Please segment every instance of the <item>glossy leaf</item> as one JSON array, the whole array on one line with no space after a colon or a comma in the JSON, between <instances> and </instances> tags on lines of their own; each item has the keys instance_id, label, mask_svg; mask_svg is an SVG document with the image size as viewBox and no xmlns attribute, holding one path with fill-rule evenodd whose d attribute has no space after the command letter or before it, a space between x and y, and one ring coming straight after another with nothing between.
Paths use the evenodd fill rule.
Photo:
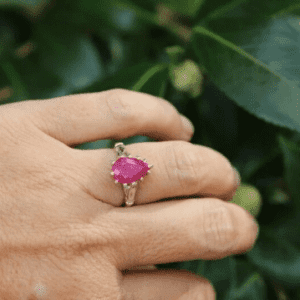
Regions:
<instances>
[{"instance_id":1,"label":"glossy leaf","mask_svg":"<svg viewBox=\"0 0 300 300\"><path fill-rule=\"evenodd\" d=\"M64 7L72 16L71 20L66 21L69 22L91 28L96 31L101 30L103 26L122 32L136 32L141 30L146 25L156 25L155 14L129 1L123 0L115 0L99 2L92 0L87 0L83 1L79 0L73 1L64 1ZM60 14L64 14L63 10L60 10Z\"/></svg>"},{"instance_id":2,"label":"glossy leaf","mask_svg":"<svg viewBox=\"0 0 300 300\"><path fill-rule=\"evenodd\" d=\"M292 0L288 1L276 0L263 1L259 0L206 0L197 15L197 20L200 22L211 20L216 20L221 19L225 17L233 17L231 16L239 17L241 25L242 26L244 18L249 17L247 21L249 24L254 25L262 21L274 16L279 15L285 15L292 12L296 11L299 6L299 0ZM226 30L226 26L222 27Z\"/></svg>"},{"instance_id":3,"label":"glossy leaf","mask_svg":"<svg viewBox=\"0 0 300 300\"><path fill-rule=\"evenodd\" d=\"M98 82L86 88L79 90L80 93L93 92L103 91L116 88L131 89L136 85L140 85L141 79L150 70L156 66L156 64L152 62L144 62L133 66L124 68L112 76L110 76L101 81ZM162 85L161 78L157 81ZM160 89L156 86L158 91ZM160 75L160 73L157 74Z\"/></svg>"},{"instance_id":4,"label":"glossy leaf","mask_svg":"<svg viewBox=\"0 0 300 300\"><path fill-rule=\"evenodd\" d=\"M298 144L294 142L289 140L282 135L279 135L278 140L281 150L283 154L285 172L284 176L292 196L292 200L295 206L300 210L300 196L299 192L300 176L300 147L298 142Z\"/></svg>"},{"instance_id":5,"label":"glossy leaf","mask_svg":"<svg viewBox=\"0 0 300 300\"><path fill-rule=\"evenodd\" d=\"M68 93L70 93L92 84L94 82L101 79L105 76L102 63L98 53L95 47L88 36L69 27L65 26L63 31L59 26L54 24L50 25L40 23L35 27L33 40L37 43L37 50L39 53L39 62L42 67L49 72L55 74L61 81Z\"/></svg>"},{"instance_id":6,"label":"glossy leaf","mask_svg":"<svg viewBox=\"0 0 300 300\"><path fill-rule=\"evenodd\" d=\"M1 67L5 74L9 82L9 86L11 87L13 91L12 95L9 100L13 102L21 101L25 99L30 99L31 97L28 87L24 79L18 71L16 67L13 63L12 61L6 60L1 63Z\"/></svg>"},{"instance_id":7,"label":"glossy leaf","mask_svg":"<svg viewBox=\"0 0 300 300\"><path fill-rule=\"evenodd\" d=\"M300 62L299 57L290 52L290 49L300 49L298 41L300 37L299 32L290 25L288 38L289 43L287 47L280 47L280 32L276 31L278 22L285 22L283 21L274 19L242 32L238 31L234 31L229 33L222 32L223 37L211 29L212 26L217 30L222 27L228 28L227 23L213 24L209 24L210 28L206 27L198 26L194 28L192 41L195 52L198 56L200 63L204 65L215 84L240 106L256 116L266 121L276 125L300 131L300 117L296 107L298 102L298 94L300 94L299 80L295 78L297 66ZM275 62L273 64L268 58L270 54ZM274 52L274 44L277 40L276 50ZM275 59L282 62L279 66ZM282 57L285 58L283 62Z\"/></svg>"},{"instance_id":8,"label":"glossy leaf","mask_svg":"<svg viewBox=\"0 0 300 300\"><path fill-rule=\"evenodd\" d=\"M241 3L245 1L246 0L235 0L237 1L229 0L204 0L200 10L197 12L195 21L196 20L199 22L205 20L209 16L214 13L216 15L222 15L227 13L228 11L233 9Z\"/></svg>"},{"instance_id":9,"label":"glossy leaf","mask_svg":"<svg viewBox=\"0 0 300 300\"><path fill-rule=\"evenodd\" d=\"M0 7L3 6L15 6L33 8L39 6L48 1L49 0L32 0L28 1L20 0L1 0L0 3Z\"/></svg>"},{"instance_id":10,"label":"glossy leaf","mask_svg":"<svg viewBox=\"0 0 300 300\"><path fill-rule=\"evenodd\" d=\"M300 250L289 241L282 236L278 236L276 229L261 226L259 236L254 247L250 252L246 254L250 260L258 269L262 274L275 281L288 287L293 288L300 287Z\"/></svg>"},{"instance_id":11,"label":"glossy leaf","mask_svg":"<svg viewBox=\"0 0 300 300\"><path fill-rule=\"evenodd\" d=\"M206 0L189 0L185 1L171 0L165 0L161 2L160 2L167 6L176 12L188 16L192 16L196 15L199 9L201 9L201 7L205 1Z\"/></svg>"},{"instance_id":12,"label":"glossy leaf","mask_svg":"<svg viewBox=\"0 0 300 300\"><path fill-rule=\"evenodd\" d=\"M259 274L253 266L249 262L239 259L236 260L237 276L237 285L234 294L231 299L234 300L262 300L266 299L267 293L266 288L266 284L261 274Z\"/></svg>"}]
</instances>

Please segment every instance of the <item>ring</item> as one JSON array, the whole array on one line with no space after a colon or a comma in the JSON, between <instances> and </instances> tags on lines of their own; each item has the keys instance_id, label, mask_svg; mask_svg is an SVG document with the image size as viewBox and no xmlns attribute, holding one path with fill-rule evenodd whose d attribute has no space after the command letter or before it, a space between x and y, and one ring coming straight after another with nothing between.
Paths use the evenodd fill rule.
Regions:
<instances>
[{"instance_id":1,"label":"ring","mask_svg":"<svg viewBox=\"0 0 300 300\"><path fill-rule=\"evenodd\" d=\"M119 158L112 162L112 170L111 174L115 180L115 184L122 183L125 196L125 206L133 206L134 202L135 195L138 183L143 181L145 176L151 173L150 170L154 165L148 165L146 159L142 159L138 156L135 158L128 154L123 143L116 143L114 147L116 151Z\"/></svg>"}]
</instances>

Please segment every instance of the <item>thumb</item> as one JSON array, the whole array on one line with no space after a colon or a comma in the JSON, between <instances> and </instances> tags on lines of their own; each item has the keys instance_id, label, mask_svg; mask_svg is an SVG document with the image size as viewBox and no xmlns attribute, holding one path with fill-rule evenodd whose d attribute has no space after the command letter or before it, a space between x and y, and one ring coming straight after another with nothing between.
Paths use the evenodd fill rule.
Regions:
<instances>
[{"instance_id":1,"label":"thumb","mask_svg":"<svg viewBox=\"0 0 300 300\"><path fill-rule=\"evenodd\" d=\"M216 294L214 289L210 282L204 278L183 270L131 270L129 271L123 271L123 281L122 286L126 300L157 300L161 299L180 300L196 300L200 299L207 300L216 300Z\"/></svg>"}]
</instances>

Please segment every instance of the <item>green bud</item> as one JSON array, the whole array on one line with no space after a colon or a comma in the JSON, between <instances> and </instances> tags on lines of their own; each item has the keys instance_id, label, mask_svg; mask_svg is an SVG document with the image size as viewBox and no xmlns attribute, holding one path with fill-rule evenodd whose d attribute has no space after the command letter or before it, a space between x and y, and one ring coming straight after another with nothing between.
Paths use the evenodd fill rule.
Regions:
<instances>
[{"instance_id":1,"label":"green bud","mask_svg":"<svg viewBox=\"0 0 300 300\"><path fill-rule=\"evenodd\" d=\"M261 209L262 203L262 198L258 189L251 185L242 183L237 189L235 196L234 196L230 202L230 203L234 203L242 207L248 211L252 216L257 217L259 214Z\"/></svg>"},{"instance_id":2,"label":"green bud","mask_svg":"<svg viewBox=\"0 0 300 300\"><path fill-rule=\"evenodd\" d=\"M170 77L173 85L176 89L180 91L189 93L192 97L196 97L200 95L202 91L203 77L199 67L196 63L191 60L185 60L184 62L178 65L171 65L170 70Z\"/></svg>"}]
</instances>

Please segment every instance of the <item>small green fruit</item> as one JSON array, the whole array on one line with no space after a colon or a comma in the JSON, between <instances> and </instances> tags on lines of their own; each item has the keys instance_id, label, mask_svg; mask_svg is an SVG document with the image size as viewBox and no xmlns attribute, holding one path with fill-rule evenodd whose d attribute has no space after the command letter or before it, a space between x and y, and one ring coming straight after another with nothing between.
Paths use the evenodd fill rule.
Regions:
<instances>
[{"instance_id":1,"label":"small green fruit","mask_svg":"<svg viewBox=\"0 0 300 300\"><path fill-rule=\"evenodd\" d=\"M192 97L196 97L200 95L202 90L203 76L197 64L191 60L186 60L179 65L173 65L170 69L170 76L173 85L176 89L180 91L189 93Z\"/></svg>"},{"instance_id":2,"label":"small green fruit","mask_svg":"<svg viewBox=\"0 0 300 300\"><path fill-rule=\"evenodd\" d=\"M230 202L230 203L234 203L242 207L248 211L251 215L255 217L259 215L261 209L262 203L262 198L258 189L251 185L247 184L241 184L237 189L235 196L234 196Z\"/></svg>"}]
</instances>

